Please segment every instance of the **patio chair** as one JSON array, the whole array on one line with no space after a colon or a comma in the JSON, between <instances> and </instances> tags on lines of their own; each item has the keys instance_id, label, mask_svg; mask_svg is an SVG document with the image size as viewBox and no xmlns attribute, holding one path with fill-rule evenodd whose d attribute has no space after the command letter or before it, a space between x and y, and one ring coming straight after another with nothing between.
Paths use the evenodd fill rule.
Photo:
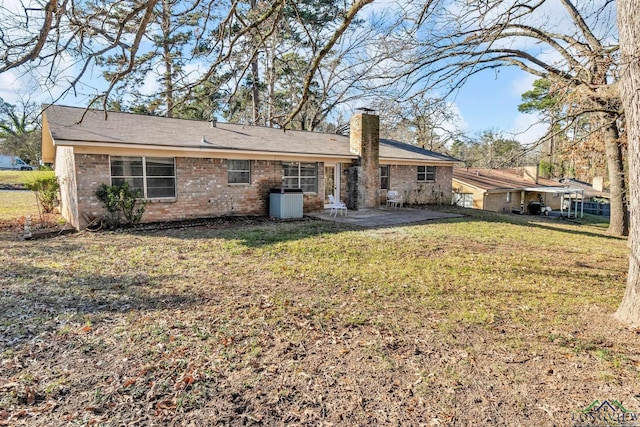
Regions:
<instances>
[{"instance_id":1,"label":"patio chair","mask_svg":"<svg viewBox=\"0 0 640 427\"><path fill-rule=\"evenodd\" d=\"M386 202L387 206L392 206L395 208L399 207L398 206L402 208L403 204L403 199L402 195L400 195L398 191L390 190L391 191L387 191L387 197Z\"/></svg>"},{"instance_id":2,"label":"patio chair","mask_svg":"<svg viewBox=\"0 0 640 427\"><path fill-rule=\"evenodd\" d=\"M330 210L330 216L332 215L337 216L339 210L342 215L346 215L348 210L346 204L341 201L336 199L333 195L329 195L328 198L329 198Z\"/></svg>"}]
</instances>

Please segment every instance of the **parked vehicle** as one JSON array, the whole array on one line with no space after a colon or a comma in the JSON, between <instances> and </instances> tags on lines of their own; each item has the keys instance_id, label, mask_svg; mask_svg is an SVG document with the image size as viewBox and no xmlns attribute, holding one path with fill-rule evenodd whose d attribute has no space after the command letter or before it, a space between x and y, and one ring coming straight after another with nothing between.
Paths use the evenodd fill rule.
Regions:
<instances>
[{"instance_id":1,"label":"parked vehicle","mask_svg":"<svg viewBox=\"0 0 640 427\"><path fill-rule=\"evenodd\" d=\"M34 170L34 167L30 166L17 156L0 155L0 170Z\"/></svg>"}]
</instances>

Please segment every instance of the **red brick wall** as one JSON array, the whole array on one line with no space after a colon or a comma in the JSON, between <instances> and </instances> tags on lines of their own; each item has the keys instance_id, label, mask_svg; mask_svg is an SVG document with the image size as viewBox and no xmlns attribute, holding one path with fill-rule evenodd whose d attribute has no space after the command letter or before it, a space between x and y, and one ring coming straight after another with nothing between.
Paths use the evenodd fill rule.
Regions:
<instances>
[{"instance_id":1,"label":"red brick wall","mask_svg":"<svg viewBox=\"0 0 640 427\"><path fill-rule=\"evenodd\" d=\"M79 222L79 228L84 228L87 224L87 217L93 217L98 218L104 214L104 209L101 202L95 197L95 193L99 185L103 183L110 184L110 176L109 155L101 155L75 154L75 158L78 206Z\"/></svg>"},{"instance_id":2,"label":"red brick wall","mask_svg":"<svg viewBox=\"0 0 640 427\"><path fill-rule=\"evenodd\" d=\"M251 184L227 184L227 165L225 159L197 158L178 158L176 160L176 197L168 200L158 199L148 201L142 221L147 222L233 215L268 215L269 188L280 187L282 183L282 167L280 162L251 160ZM80 214L80 228L87 225L82 220L82 212L95 216L104 215L104 209L95 196L95 191L101 183L110 184L109 155L75 155L78 190L78 210ZM323 182L322 175L323 165L319 163L318 194L304 194L304 212L323 210Z\"/></svg>"},{"instance_id":3,"label":"red brick wall","mask_svg":"<svg viewBox=\"0 0 640 427\"><path fill-rule=\"evenodd\" d=\"M357 209L377 207L380 193L379 166L379 116L368 114L355 114L351 117L350 124L350 151L360 157L358 163L352 171L349 178L352 182L350 185L353 191L349 195L349 205Z\"/></svg>"},{"instance_id":4,"label":"red brick wall","mask_svg":"<svg viewBox=\"0 0 640 427\"><path fill-rule=\"evenodd\" d=\"M412 204L450 204L452 199L452 183L453 169L451 166L447 167L436 167L436 176L434 182L417 182L417 166L397 165L390 165L390 190L396 190L403 196L405 203ZM386 198L386 191L383 191L382 199Z\"/></svg>"}]
</instances>

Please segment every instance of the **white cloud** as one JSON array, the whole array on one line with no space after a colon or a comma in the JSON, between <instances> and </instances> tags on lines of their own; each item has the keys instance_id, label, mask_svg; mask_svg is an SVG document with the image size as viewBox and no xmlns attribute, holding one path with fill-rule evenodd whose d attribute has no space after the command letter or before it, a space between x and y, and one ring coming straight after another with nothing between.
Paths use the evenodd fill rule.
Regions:
<instances>
[{"instance_id":1,"label":"white cloud","mask_svg":"<svg viewBox=\"0 0 640 427\"><path fill-rule=\"evenodd\" d=\"M446 131L450 132L454 132L459 131L466 132L469 128L469 124L465 120L460 109L459 108L456 103L448 103L447 107L453 118L452 120L444 122L443 127Z\"/></svg>"},{"instance_id":2,"label":"white cloud","mask_svg":"<svg viewBox=\"0 0 640 427\"><path fill-rule=\"evenodd\" d=\"M144 79L142 86L138 89L141 94L150 96L156 94L161 91L161 88L159 80L160 76L159 72L161 72L158 66L154 66L155 71L147 73Z\"/></svg>"},{"instance_id":3,"label":"white cloud","mask_svg":"<svg viewBox=\"0 0 640 427\"><path fill-rule=\"evenodd\" d=\"M34 0L27 1L15 0L0 0L0 7L5 9L6 11L14 13L21 15L25 14L24 8L36 9L37 10L43 6Z\"/></svg>"},{"instance_id":4,"label":"white cloud","mask_svg":"<svg viewBox=\"0 0 640 427\"><path fill-rule=\"evenodd\" d=\"M534 143L544 136L548 129L548 124L542 123L537 115L533 114L527 114L519 113L514 119L512 127L508 132L513 135L514 139L518 140L521 144L526 145Z\"/></svg>"},{"instance_id":5,"label":"white cloud","mask_svg":"<svg viewBox=\"0 0 640 427\"><path fill-rule=\"evenodd\" d=\"M510 84L512 95L520 98L522 94L533 89L533 82L539 78L539 77L526 73L522 73L520 77L513 79Z\"/></svg>"},{"instance_id":6,"label":"white cloud","mask_svg":"<svg viewBox=\"0 0 640 427\"><path fill-rule=\"evenodd\" d=\"M7 102L11 103L15 103L19 98L18 94L22 86L21 82L17 74L13 71L10 71L0 74L0 97Z\"/></svg>"}]
</instances>

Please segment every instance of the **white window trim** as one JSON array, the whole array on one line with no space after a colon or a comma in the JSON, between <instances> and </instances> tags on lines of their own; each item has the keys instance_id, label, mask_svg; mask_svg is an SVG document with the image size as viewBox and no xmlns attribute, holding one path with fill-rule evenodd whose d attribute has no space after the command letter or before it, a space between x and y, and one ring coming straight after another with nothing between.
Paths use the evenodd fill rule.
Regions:
<instances>
[{"instance_id":1,"label":"white window trim","mask_svg":"<svg viewBox=\"0 0 640 427\"><path fill-rule=\"evenodd\" d=\"M429 183L437 181L436 180L436 166L426 165L419 165L416 170L416 181L419 182ZM424 174L425 178L422 180L418 178L418 175L420 175L420 168L424 168ZM429 174L427 168L433 168L433 179L428 179Z\"/></svg>"},{"instance_id":2,"label":"white window trim","mask_svg":"<svg viewBox=\"0 0 640 427\"><path fill-rule=\"evenodd\" d=\"M113 176L111 173L111 159L114 157L124 157L133 158L142 157L142 167L143 173L142 177L143 185L143 193L142 197L146 200L175 200L177 196L177 187L176 166L175 157L173 157L173 169L174 173L172 177L173 177L174 181L174 196L158 197L147 197L147 184L146 161L147 157L152 158L171 158L167 157L141 156L113 156L109 155L109 162L110 182L113 186ZM130 176L122 176L119 178L125 178L130 177L134 178L138 177Z\"/></svg>"},{"instance_id":3,"label":"white window trim","mask_svg":"<svg viewBox=\"0 0 640 427\"><path fill-rule=\"evenodd\" d=\"M231 186L244 186L251 185L252 181L251 160L241 159L226 159L227 161L227 184ZM249 178L248 182L243 182L235 183L229 182L229 172L248 172L249 174ZM232 161L247 161L249 165L249 170L233 169L233 170L229 168L229 162Z\"/></svg>"},{"instance_id":4,"label":"white window trim","mask_svg":"<svg viewBox=\"0 0 640 427\"><path fill-rule=\"evenodd\" d=\"M390 174L391 166L387 164L382 164L384 165L380 165L380 185L381 189L389 190L391 187ZM383 188L382 185L382 178L386 176L387 180L388 184L387 188ZM382 175L382 168L386 168L387 174L387 176Z\"/></svg>"},{"instance_id":5,"label":"white window trim","mask_svg":"<svg viewBox=\"0 0 640 427\"><path fill-rule=\"evenodd\" d=\"M283 162L283 164L297 164L297 176L285 176L283 167L282 182L286 178L292 179L293 178L297 178L297 186L296 188L300 189L301 187L300 183L302 178L311 178L307 176L303 177L301 175L301 164L311 164L315 165L315 191L309 192L303 190L304 194L318 194L319 167L317 162L301 162Z\"/></svg>"}]
</instances>

